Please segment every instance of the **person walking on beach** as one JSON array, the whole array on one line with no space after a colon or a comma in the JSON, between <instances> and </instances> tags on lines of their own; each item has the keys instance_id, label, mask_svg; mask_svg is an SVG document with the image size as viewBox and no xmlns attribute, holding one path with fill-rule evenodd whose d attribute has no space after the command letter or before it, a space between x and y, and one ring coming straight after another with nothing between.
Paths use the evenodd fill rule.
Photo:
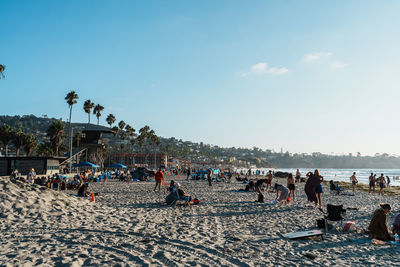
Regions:
<instances>
[{"instance_id":1,"label":"person walking on beach","mask_svg":"<svg viewBox=\"0 0 400 267\"><path fill-rule=\"evenodd\" d=\"M356 189L356 188L358 181L356 177L356 172L353 172L353 174L350 178L350 180L352 184L353 193L355 193Z\"/></svg>"},{"instance_id":2,"label":"person walking on beach","mask_svg":"<svg viewBox=\"0 0 400 267\"><path fill-rule=\"evenodd\" d=\"M187 176L187 179L185 180L189 181L189 178L191 174L191 171L189 167L187 170L187 174L186 172Z\"/></svg>"},{"instance_id":3,"label":"person walking on beach","mask_svg":"<svg viewBox=\"0 0 400 267\"><path fill-rule=\"evenodd\" d=\"M381 195L383 195L383 189L385 188L385 184L386 182L383 172L379 178L378 177L379 187L380 185L380 190L378 194Z\"/></svg>"},{"instance_id":4,"label":"person walking on beach","mask_svg":"<svg viewBox=\"0 0 400 267\"><path fill-rule=\"evenodd\" d=\"M375 177L373 173L371 173L371 175L369 177L369 194L371 191L371 187L373 190L374 193L375 191Z\"/></svg>"},{"instance_id":5,"label":"person walking on beach","mask_svg":"<svg viewBox=\"0 0 400 267\"><path fill-rule=\"evenodd\" d=\"M163 180L164 182L164 175L161 168L159 168L159 169L155 174L155 180L156 184L153 191L156 191L158 185L159 191L161 191L161 184Z\"/></svg>"},{"instance_id":6,"label":"person walking on beach","mask_svg":"<svg viewBox=\"0 0 400 267\"><path fill-rule=\"evenodd\" d=\"M390 183L391 181L389 176L386 176L387 184L388 189L390 187Z\"/></svg>"},{"instance_id":7,"label":"person walking on beach","mask_svg":"<svg viewBox=\"0 0 400 267\"><path fill-rule=\"evenodd\" d=\"M291 197L294 203L295 199L295 181L293 177L292 173L289 173L288 179L287 180L287 184L289 191L289 197Z\"/></svg>"}]
</instances>

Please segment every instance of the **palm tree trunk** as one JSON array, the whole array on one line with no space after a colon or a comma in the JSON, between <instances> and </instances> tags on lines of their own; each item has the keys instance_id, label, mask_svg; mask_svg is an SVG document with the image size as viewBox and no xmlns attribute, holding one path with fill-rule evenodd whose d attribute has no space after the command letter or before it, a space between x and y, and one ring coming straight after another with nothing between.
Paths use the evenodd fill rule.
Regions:
<instances>
[{"instance_id":1,"label":"palm tree trunk","mask_svg":"<svg viewBox=\"0 0 400 267\"><path fill-rule=\"evenodd\" d=\"M8 152L8 144L5 144L5 155L7 158Z\"/></svg>"},{"instance_id":2,"label":"palm tree trunk","mask_svg":"<svg viewBox=\"0 0 400 267\"><path fill-rule=\"evenodd\" d=\"M72 108L72 104L70 107L69 123L69 136L68 145L69 143L68 147L68 151L70 149L71 145L71 133L72 135L71 126Z\"/></svg>"},{"instance_id":3,"label":"palm tree trunk","mask_svg":"<svg viewBox=\"0 0 400 267\"><path fill-rule=\"evenodd\" d=\"M99 125L99 117L97 117L97 125Z\"/></svg>"},{"instance_id":4,"label":"palm tree trunk","mask_svg":"<svg viewBox=\"0 0 400 267\"><path fill-rule=\"evenodd\" d=\"M88 114L88 127L90 124L90 111Z\"/></svg>"}]
</instances>

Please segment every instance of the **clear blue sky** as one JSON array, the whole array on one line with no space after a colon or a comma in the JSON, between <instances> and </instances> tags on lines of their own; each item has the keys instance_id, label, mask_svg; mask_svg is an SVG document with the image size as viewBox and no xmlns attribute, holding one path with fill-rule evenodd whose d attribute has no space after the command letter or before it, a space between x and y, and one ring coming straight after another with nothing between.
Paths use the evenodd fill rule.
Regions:
<instances>
[{"instance_id":1,"label":"clear blue sky","mask_svg":"<svg viewBox=\"0 0 400 267\"><path fill-rule=\"evenodd\" d=\"M259 147L294 152L354 153L371 154L386 152L400 154L400 30L400 1L196 1L2 1L0 3L1 30L0 35L0 63L7 66L5 80L0 80L1 100L0 114L17 115L32 114L67 119L68 108L63 98L69 90L75 90L81 98L73 110L73 121L86 122L87 116L82 109L83 101L89 99L106 107L100 123L105 124L105 117L111 113L138 129L148 123L161 136L208 143L223 146Z\"/></svg>"}]
</instances>

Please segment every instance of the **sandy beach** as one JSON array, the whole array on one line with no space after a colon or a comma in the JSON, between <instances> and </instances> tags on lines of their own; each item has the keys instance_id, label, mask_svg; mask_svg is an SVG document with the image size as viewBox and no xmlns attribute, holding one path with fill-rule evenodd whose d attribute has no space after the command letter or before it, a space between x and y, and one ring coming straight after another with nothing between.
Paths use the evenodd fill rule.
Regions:
<instances>
[{"instance_id":1,"label":"sandy beach","mask_svg":"<svg viewBox=\"0 0 400 267\"><path fill-rule=\"evenodd\" d=\"M13 184L6 178L0 178L0 227L1 231L0 266L29 266L33 265L50 266L183 266L291 266L332 265L347 266L372 265L397 266L400 261L400 247L387 245L375 245L361 234L340 232L332 230L324 234L324 239L288 240L281 236L286 233L316 229L316 219L324 217L320 211L312 207L298 207L292 203L285 205L269 205L255 202L256 192L237 192L246 185L239 182L227 183L214 183L210 189L204 181L180 181L184 190L202 201L199 205L170 207L163 202L167 193L165 185L160 192L153 192L154 182L123 182L111 181L104 187L99 183L90 183L89 190L102 193L95 202L74 196L72 191L59 192L39 186L33 186L22 183ZM353 196L337 196L329 194L329 189L324 185L323 204L343 204L345 208L357 208L346 212L346 219L355 221L358 228L366 228L373 212L381 202L389 203L393 208L388 220L390 226L394 215L399 211L399 196L380 196L359 191ZM304 184L297 184L297 201L305 203ZM275 198L275 194L264 192L266 202L270 202ZM311 259L307 254L312 254L316 259ZM178 178L169 176L167 182L172 179Z\"/></svg>"}]
</instances>

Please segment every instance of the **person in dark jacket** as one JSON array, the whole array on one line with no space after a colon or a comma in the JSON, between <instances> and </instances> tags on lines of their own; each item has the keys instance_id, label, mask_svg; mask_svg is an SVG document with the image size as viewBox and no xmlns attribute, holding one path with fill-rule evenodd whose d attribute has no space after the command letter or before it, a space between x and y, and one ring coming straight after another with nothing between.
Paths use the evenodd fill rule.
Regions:
<instances>
[{"instance_id":1,"label":"person in dark jacket","mask_svg":"<svg viewBox=\"0 0 400 267\"><path fill-rule=\"evenodd\" d=\"M387 241L394 240L394 239L390 231L386 221L387 215L390 211L392 207L388 204L381 204L379 209L375 210L368 228L369 233L372 237L373 238L378 239L383 241Z\"/></svg>"}]
</instances>

